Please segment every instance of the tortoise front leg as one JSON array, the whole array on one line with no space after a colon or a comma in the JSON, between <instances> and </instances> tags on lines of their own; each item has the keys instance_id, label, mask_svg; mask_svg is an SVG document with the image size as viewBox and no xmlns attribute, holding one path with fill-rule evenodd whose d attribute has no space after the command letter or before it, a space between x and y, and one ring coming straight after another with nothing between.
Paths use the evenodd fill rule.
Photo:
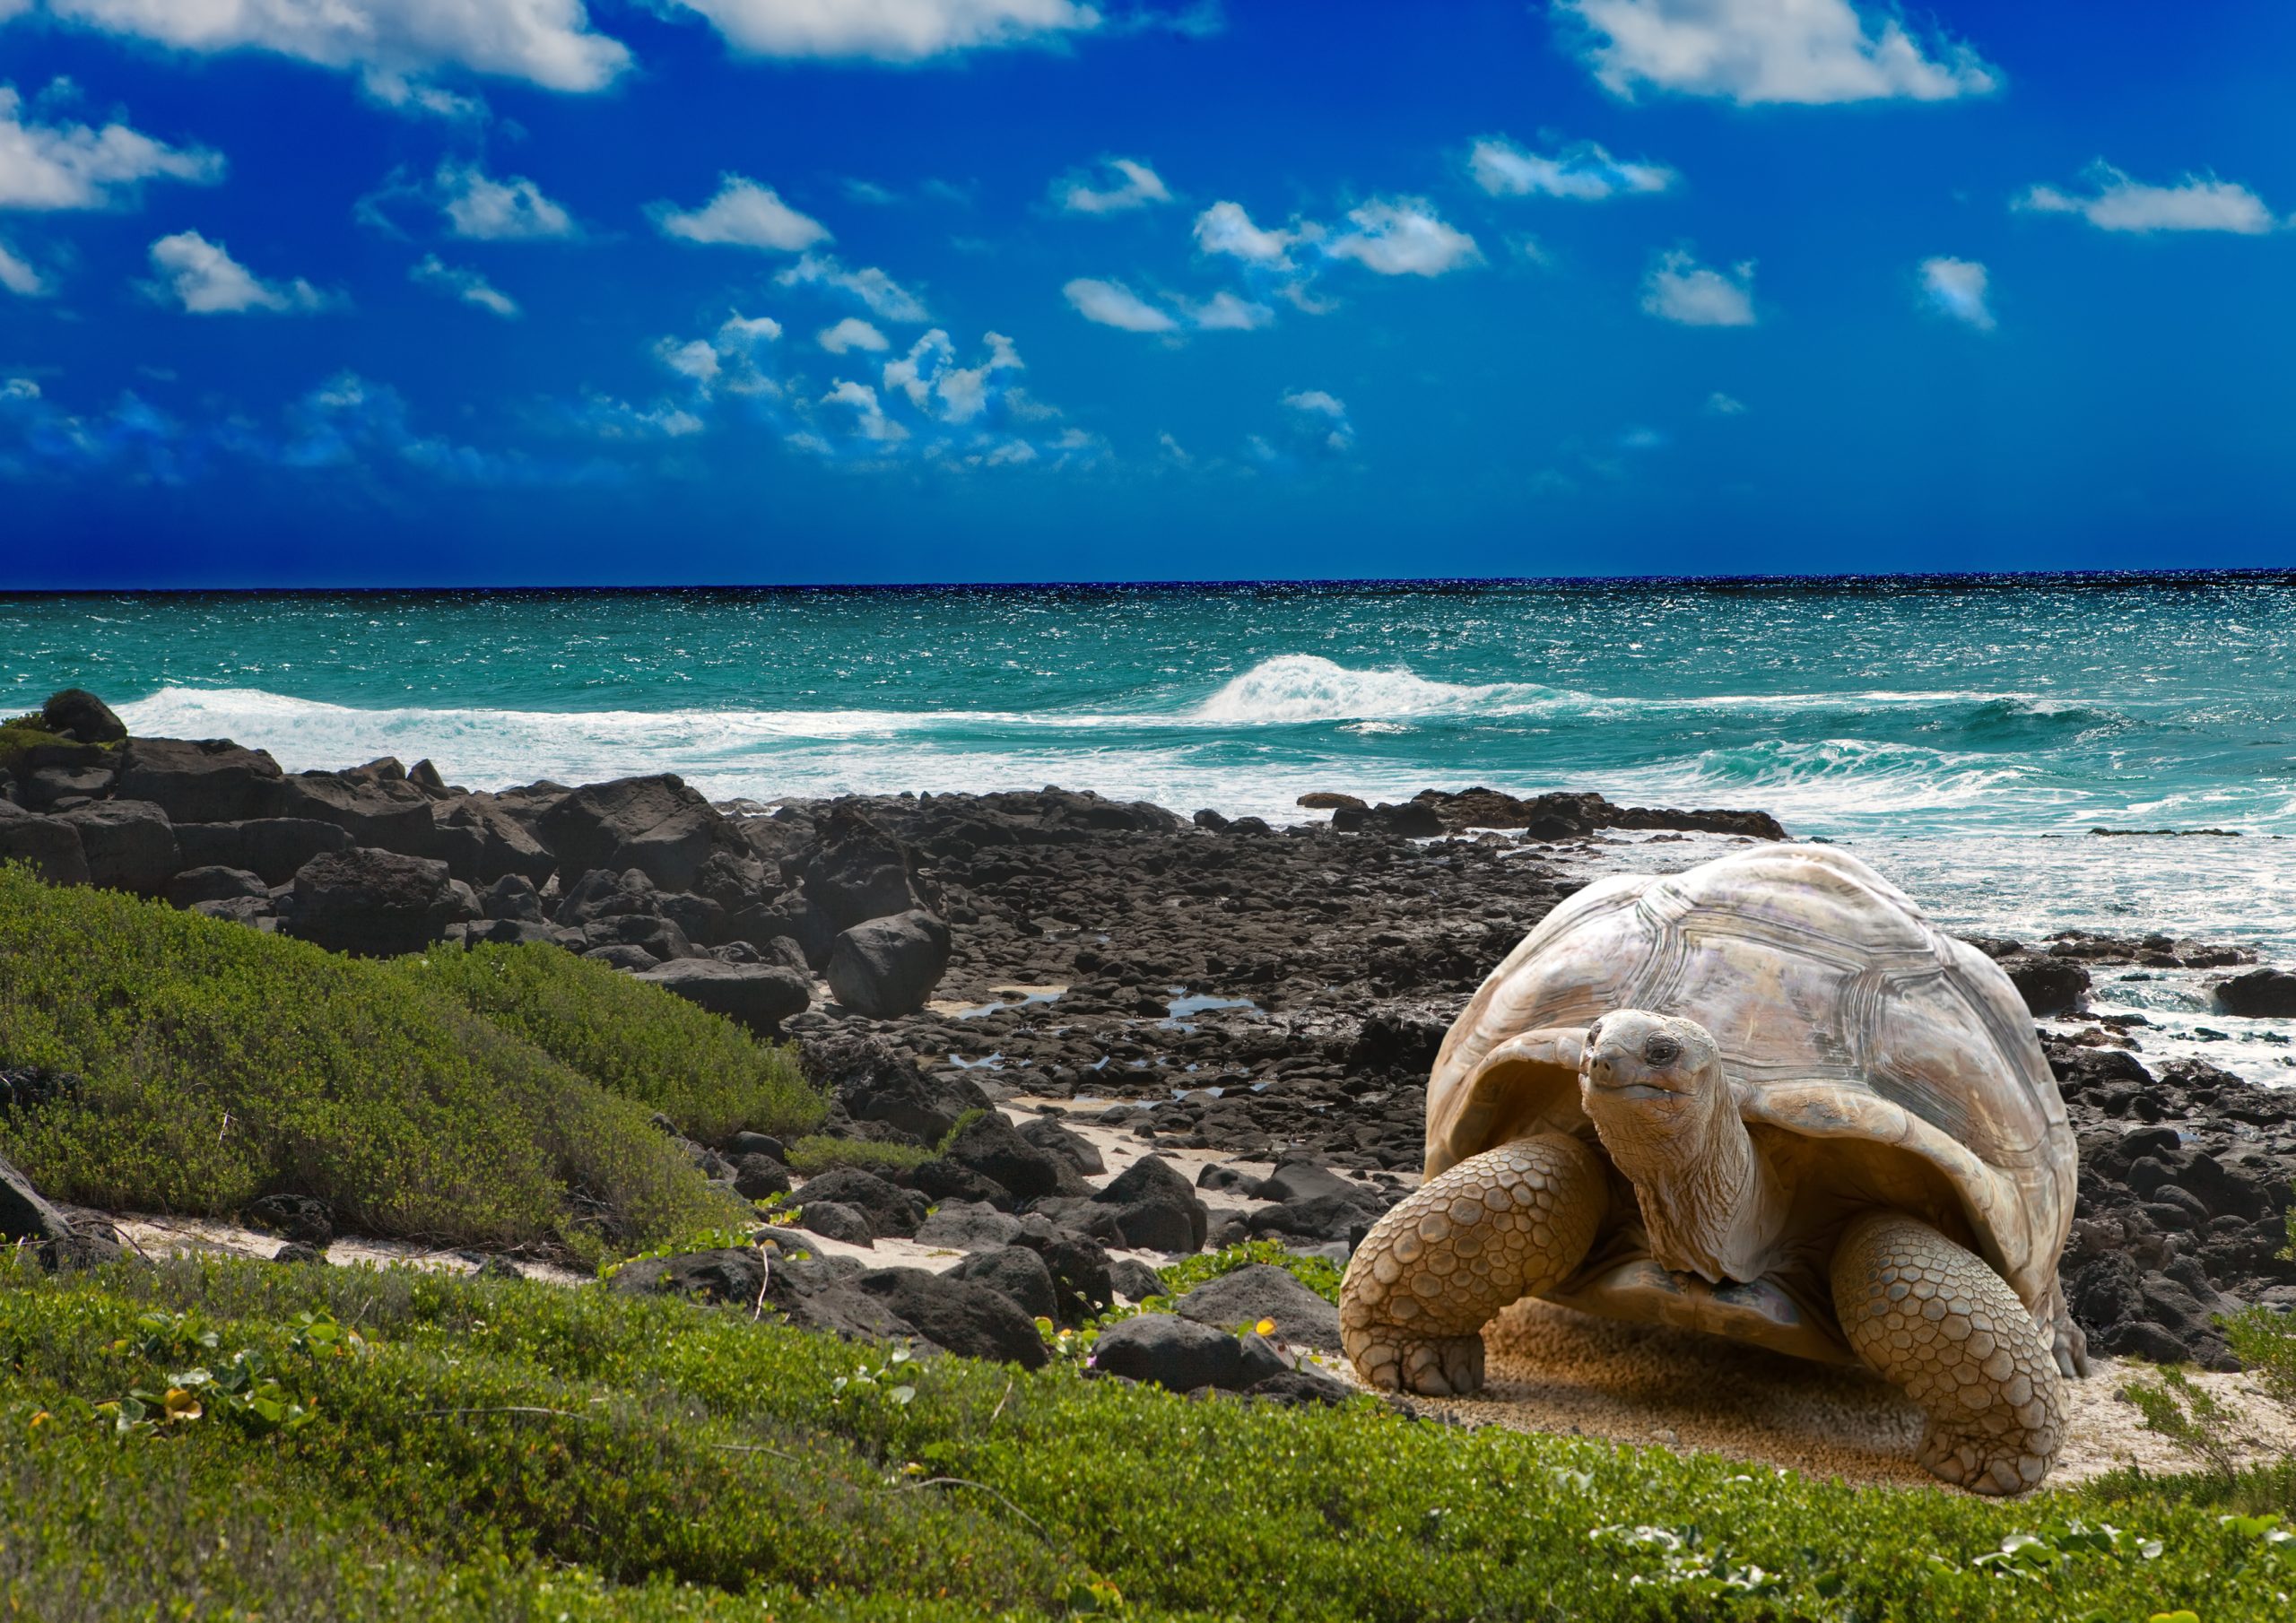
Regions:
<instances>
[{"instance_id":1,"label":"tortoise front leg","mask_svg":"<svg viewBox=\"0 0 2296 1623\"><path fill-rule=\"evenodd\" d=\"M1833 1257L1830 1278L1839 1319L1854 1350L1926 1411L1930 1426L1918 1456L1939 1478L1985 1495L2020 1494L2038 1485L2053 1462L2064 1435L2064 1402L2052 1341L2005 1281L1983 1260L1910 1216L1883 1211L1859 1217L1848 1228Z\"/></svg>"},{"instance_id":2,"label":"tortoise front leg","mask_svg":"<svg viewBox=\"0 0 2296 1623\"><path fill-rule=\"evenodd\" d=\"M1362 1377L1378 1387L1436 1395L1465 1395L1480 1389L1484 1374L1481 1327L1513 1302L1560 1282L1583 1261L1605 1214L1608 1196L1600 1160L1589 1148L1574 1137L1553 1133L1517 1141L1464 1160L1427 1183L1386 1214L1352 1255L1341 1291L1343 1348Z\"/></svg>"}]
</instances>

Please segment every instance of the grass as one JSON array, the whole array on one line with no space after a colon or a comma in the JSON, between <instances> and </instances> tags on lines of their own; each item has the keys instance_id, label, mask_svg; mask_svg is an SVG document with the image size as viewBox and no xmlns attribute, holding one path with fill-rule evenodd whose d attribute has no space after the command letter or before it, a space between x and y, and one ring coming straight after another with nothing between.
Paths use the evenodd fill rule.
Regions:
<instances>
[{"instance_id":1,"label":"grass","mask_svg":"<svg viewBox=\"0 0 2296 1623\"><path fill-rule=\"evenodd\" d=\"M113 1210L225 1215L274 1191L320 1195L356 1230L443 1243L561 1248L585 1259L742 1219L748 1209L711 1188L649 1120L661 1108L681 1127L718 1128L752 1106L769 1127L810 1109L785 1056L760 1049L723 1020L568 958L563 967L511 955L434 955L426 965L370 962L109 892L43 886L21 867L0 866L0 1062L72 1072L83 1080L74 1098L0 1118L0 1150L54 1198ZM618 1026L631 1045L617 1057L602 1033Z\"/></svg>"},{"instance_id":2,"label":"grass","mask_svg":"<svg viewBox=\"0 0 2296 1623\"><path fill-rule=\"evenodd\" d=\"M929 1147L808 1135L787 1145L787 1165L799 1176L809 1176L838 1167L849 1167L877 1174L907 1172L934 1158L935 1151Z\"/></svg>"},{"instance_id":3,"label":"grass","mask_svg":"<svg viewBox=\"0 0 2296 1623\"><path fill-rule=\"evenodd\" d=\"M29 751L50 746L75 752L117 748L113 745L91 746L65 738L48 730L39 711L0 719L0 770L13 770Z\"/></svg>"},{"instance_id":4,"label":"grass","mask_svg":"<svg viewBox=\"0 0 2296 1623\"><path fill-rule=\"evenodd\" d=\"M793 1045L758 1043L735 1024L592 960L545 945L483 945L465 950L446 948L400 961L408 972L611 1090L666 1114L690 1136L715 1143L744 1128L787 1138L811 1132L825 1115L825 1102L803 1077Z\"/></svg>"},{"instance_id":5,"label":"grass","mask_svg":"<svg viewBox=\"0 0 2296 1623\"><path fill-rule=\"evenodd\" d=\"M180 1263L47 1280L22 1263L0 1266L0 1602L41 1619L222 1616L851 1619L1073 1615L1279 1619L2145 1619L2183 1609L2206 1623L2283 1614L2296 1579L2296 1544L2263 1516L2229 1516L2178 1486L2138 1480L2001 1504L1935 1490L1856 1490L1704 1457L1409 1421L1370 1399L1309 1411L1184 1397L1053 1368L1033 1374L951 1358L905 1366L906 1402L886 1382L850 1377L886 1363L882 1352L682 1302L389 1271ZM232 1367L258 1367L291 1406L276 1420L223 1393ZM117 1400L152 1394L140 1419Z\"/></svg>"}]
</instances>

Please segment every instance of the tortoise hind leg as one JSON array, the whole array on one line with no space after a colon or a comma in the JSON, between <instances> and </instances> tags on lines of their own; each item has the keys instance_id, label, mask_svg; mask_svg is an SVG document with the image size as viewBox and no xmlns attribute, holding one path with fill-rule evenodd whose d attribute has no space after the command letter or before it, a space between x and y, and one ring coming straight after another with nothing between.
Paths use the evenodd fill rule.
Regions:
<instances>
[{"instance_id":1,"label":"tortoise hind leg","mask_svg":"<svg viewBox=\"0 0 2296 1623\"><path fill-rule=\"evenodd\" d=\"M1576 1138L1553 1133L1511 1142L1459 1162L1397 1204L1375 1226L1352 1258L1341 1293L1343 1348L1363 1378L1378 1387L1436 1395L1464 1395L1480 1389L1484 1371L1481 1327L1511 1303L1561 1281L1584 1259L1605 1211L1607 1194L1602 1165L1594 1152Z\"/></svg>"},{"instance_id":2,"label":"tortoise hind leg","mask_svg":"<svg viewBox=\"0 0 2296 1623\"><path fill-rule=\"evenodd\" d=\"M2019 1494L2038 1485L2054 1460L2064 1434L2064 1402L2052 1341L2003 1279L1980 1258L1910 1216L1888 1211L1862 1215L1847 1229L1831 1262L1831 1280L1838 1316L1848 1341L1862 1358L1925 1410L1930 1423L1919 1454L1920 1462L1941 1479L1985 1495Z\"/></svg>"}]
</instances>

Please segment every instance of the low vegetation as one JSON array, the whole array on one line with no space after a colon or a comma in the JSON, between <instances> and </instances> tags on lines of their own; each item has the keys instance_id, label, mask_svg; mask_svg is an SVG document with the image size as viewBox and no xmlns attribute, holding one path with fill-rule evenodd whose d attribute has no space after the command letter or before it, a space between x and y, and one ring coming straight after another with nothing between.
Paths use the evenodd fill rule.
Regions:
<instances>
[{"instance_id":1,"label":"low vegetation","mask_svg":"<svg viewBox=\"0 0 2296 1623\"><path fill-rule=\"evenodd\" d=\"M891 1366L883 1352L676 1300L361 1269L179 1263L48 1280L26 1263L0 1265L0 1600L43 1619L244 1614L360 1618L967 1618L988 1615L1330 1619L2144 1619L2187 1610L2205 1623L2283 1614L2296 1581L2296 1543L2271 1516L2237 1514L2141 1479L2002 1505L1932 1490L1857 1490L1707 1458L1410 1421L1370 1399L1308 1410L1181 1397L1056 1367L1033 1375L952 1358L913 1361L892 1381L855 1376Z\"/></svg>"},{"instance_id":2,"label":"low vegetation","mask_svg":"<svg viewBox=\"0 0 2296 1623\"><path fill-rule=\"evenodd\" d=\"M48 731L41 712L35 712L0 719L0 770L12 770L22 759L32 750L49 747L74 754L98 748L111 748L117 746L87 746Z\"/></svg>"},{"instance_id":3,"label":"low vegetation","mask_svg":"<svg viewBox=\"0 0 2296 1623\"><path fill-rule=\"evenodd\" d=\"M826 1103L804 1078L791 1046L757 1043L737 1025L598 963L547 945L485 945L464 950L447 947L400 961L408 975L454 997L496 1025L517 1034L574 1071L669 1116L689 1136L713 1143L745 1128L785 1138L808 1133L822 1120Z\"/></svg>"},{"instance_id":4,"label":"low vegetation","mask_svg":"<svg viewBox=\"0 0 2296 1623\"><path fill-rule=\"evenodd\" d=\"M586 1258L743 1219L747 1208L710 1187L649 1118L659 1110L684 1131L787 1127L820 1113L785 1055L763 1049L721 1019L546 948L375 963L113 893L43 886L19 867L0 867L0 1063L69 1075L65 1096L35 1111L0 1115L0 1150L52 1197L112 1210L223 1215L270 1192L319 1195L358 1231L452 1244L562 1248Z\"/></svg>"}]
</instances>

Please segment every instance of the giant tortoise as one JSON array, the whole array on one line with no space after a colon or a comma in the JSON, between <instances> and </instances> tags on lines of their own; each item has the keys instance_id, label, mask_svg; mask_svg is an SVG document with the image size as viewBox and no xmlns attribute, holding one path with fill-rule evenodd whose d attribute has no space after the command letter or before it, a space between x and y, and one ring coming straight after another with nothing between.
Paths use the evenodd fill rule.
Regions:
<instances>
[{"instance_id":1,"label":"giant tortoise","mask_svg":"<svg viewBox=\"0 0 2296 1623\"><path fill-rule=\"evenodd\" d=\"M2059 1293L2057 1266L2074 1209L2076 1149L2057 1087L2018 993L1988 958L1937 931L1906 896L1855 857L1823 846L1779 845L1727 855L1672 877L1616 876L1587 887L1556 907L1486 980L1447 1036L1428 1085L1425 1183L1375 1226L1350 1263L1341 1301L1344 1347L1363 1378L1384 1388L1464 1395L1483 1380L1483 1324L1526 1295L1601 1315L1694 1328L1806 1358L1867 1366L1903 1389L1929 1418L1920 1462L1942 1479L1983 1493L2022 1493L2045 1476L2063 1436L2062 1376L2086 1374L2085 1347Z\"/></svg>"}]
</instances>

